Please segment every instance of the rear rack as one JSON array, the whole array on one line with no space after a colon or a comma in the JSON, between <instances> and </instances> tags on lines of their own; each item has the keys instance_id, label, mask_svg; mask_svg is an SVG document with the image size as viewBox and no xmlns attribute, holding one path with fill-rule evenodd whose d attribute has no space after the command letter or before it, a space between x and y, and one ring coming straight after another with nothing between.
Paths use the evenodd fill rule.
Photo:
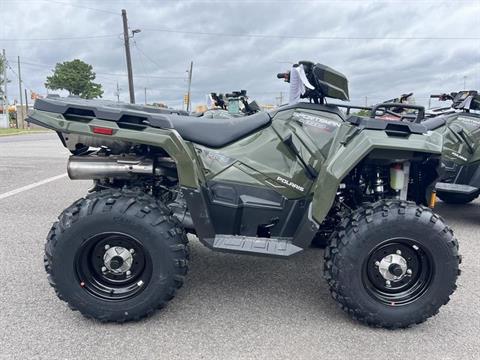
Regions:
<instances>
[{"instance_id":1,"label":"rear rack","mask_svg":"<svg viewBox=\"0 0 480 360\"><path fill-rule=\"evenodd\" d=\"M171 128L173 127L169 119L165 115L177 114L178 115L189 115L185 111L179 110L158 108L132 104L121 103L105 100L86 100L76 97L68 97L64 98L57 96L41 99L36 99L33 109L60 114L68 120L82 122L88 122L94 118L116 122L121 126L145 127L151 122L157 123L160 128Z\"/></svg>"}]
</instances>

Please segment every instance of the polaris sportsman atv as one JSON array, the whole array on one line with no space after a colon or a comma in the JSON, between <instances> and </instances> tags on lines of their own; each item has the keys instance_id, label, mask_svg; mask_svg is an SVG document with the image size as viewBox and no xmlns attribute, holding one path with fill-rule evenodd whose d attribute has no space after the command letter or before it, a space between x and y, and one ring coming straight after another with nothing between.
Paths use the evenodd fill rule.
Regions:
<instances>
[{"instance_id":1,"label":"polaris sportsman atv","mask_svg":"<svg viewBox=\"0 0 480 360\"><path fill-rule=\"evenodd\" d=\"M443 137L421 124L346 116L336 106L323 104L326 97L348 98L347 80L343 75L318 63L306 71L316 91L310 91L311 102L282 107L271 113L260 112L243 118L211 119L161 113L149 108L98 101L58 98L37 100L29 121L57 131L62 142L72 153L68 163L68 173L71 179L93 179L91 192L64 210L50 230L45 248L45 265L49 280L60 298L86 316L105 321L121 322L140 319L165 305L182 285L188 268L189 256L187 233L195 234L205 246L217 251L287 258L307 249L318 231L333 233L325 254L325 276L334 299L352 317L367 324L389 328L400 328L419 323L436 314L454 291L460 263L457 239L442 218L427 207L438 175Z\"/></svg>"},{"instance_id":2,"label":"polaris sportsman atv","mask_svg":"<svg viewBox=\"0 0 480 360\"><path fill-rule=\"evenodd\" d=\"M455 204L464 204L472 201L480 195L480 96L477 91L462 91L457 93L437 95L432 95L431 98L437 98L442 101L452 101L452 105L431 110L427 115L436 117L433 119L445 119L445 126L439 130L446 138L443 162L446 167L446 171L440 182L436 185L438 197L445 202Z\"/></svg>"},{"instance_id":3,"label":"polaris sportsman atv","mask_svg":"<svg viewBox=\"0 0 480 360\"><path fill-rule=\"evenodd\" d=\"M261 110L259 105L254 101L249 101L246 90L242 90L238 91L234 91L231 93L223 94L211 93L209 96L214 108L208 110L199 116L214 118L227 118L251 115Z\"/></svg>"},{"instance_id":4,"label":"polaris sportsman atv","mask_svg":"<svg viewBox=\"0 0 480 360\"><path fill-rule=\"evenodd\" d=\"M404 94L399 98L390 100L373 108L362 108L371 111L371 117L394 120L425 122L429 128L442 134L445 138L442 161L446 169L440 180L436 185L437 196L445 202L455 204L464 204L475 200L480 194L480 96L477 91L469 90L456 93L436 95L430 97L443 101L452 101L451 106L432 108L425 112L420 108L415 110L409 109L414 107L404 107L413 94ZM321 238L318 244L322 246L324 242ZM399 103L403 105L394 105Z\"/></svg>"}]
</instances>

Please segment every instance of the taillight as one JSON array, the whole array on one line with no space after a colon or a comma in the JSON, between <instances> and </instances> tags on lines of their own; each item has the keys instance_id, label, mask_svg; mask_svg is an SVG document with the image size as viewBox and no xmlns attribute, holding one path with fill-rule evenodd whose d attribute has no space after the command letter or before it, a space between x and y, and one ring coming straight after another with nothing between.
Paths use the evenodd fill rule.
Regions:
<instances>
[{"instance_id":1,"label":"taillight","mask_svg":"<svg viewBox=\"0 0 480 360\"><path fill-rule=\"evenodd\" d=\"M99 127L92 127L92 129L93 133L97 134L106 135L112 135L113 133L113 129L109 128Z\"/></svg>"}]
</instances>

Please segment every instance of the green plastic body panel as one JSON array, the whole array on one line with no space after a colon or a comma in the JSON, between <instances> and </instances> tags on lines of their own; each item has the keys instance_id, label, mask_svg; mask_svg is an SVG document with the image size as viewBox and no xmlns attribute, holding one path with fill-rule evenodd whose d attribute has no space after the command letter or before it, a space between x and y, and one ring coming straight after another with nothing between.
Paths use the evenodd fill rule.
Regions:
<instances>
[{"instance_id":1,"label":"green plastic body panel","mask_svg":"<svg viewBox=\"0 0 480 360\"><path fill-rule=\"evenodd\" d=\"M437 133L441 134L444 138L444 146L442 155L444 160L454 162L460 165L474 164L480 162L480 115L478 114L458 113L460 114L454 114L447 117L446 125L436 130Z\"/></svg>"}]
</instances>

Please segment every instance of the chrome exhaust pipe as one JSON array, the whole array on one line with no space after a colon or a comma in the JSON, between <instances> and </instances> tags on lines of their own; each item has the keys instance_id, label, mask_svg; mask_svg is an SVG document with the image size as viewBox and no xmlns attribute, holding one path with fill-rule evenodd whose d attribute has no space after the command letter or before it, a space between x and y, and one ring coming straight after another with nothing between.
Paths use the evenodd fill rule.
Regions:
<instances>
[{"instance_id":1,"label":"chrome exhaust pipe","mask_svg":"<svg viewBox=\"0 0 480 360\"><path fill-rule=\"evenodd\" d=\"M96 180L108 178L127 179L136 174L153 175L153 162L151 159L120 156L98 157L100 156L70 156L67 167L67 172L70 179L75 180Z\"/></svg>"}]
</instances>

